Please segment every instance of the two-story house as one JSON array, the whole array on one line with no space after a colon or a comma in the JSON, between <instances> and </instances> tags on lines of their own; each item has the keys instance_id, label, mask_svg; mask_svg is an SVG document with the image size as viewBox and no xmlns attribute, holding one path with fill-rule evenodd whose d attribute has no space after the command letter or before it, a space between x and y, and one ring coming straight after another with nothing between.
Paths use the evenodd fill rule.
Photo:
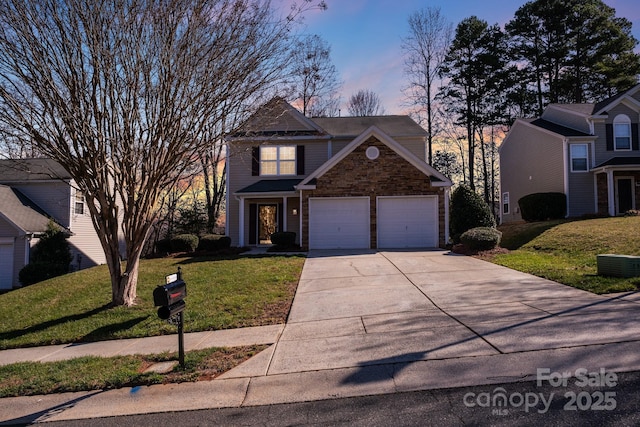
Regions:
<instances>
[{"instance_id":1,"label":"two-story house","mask_svg":"<svg viewBox=\"0 0 640 427\"><path fill-rule=\"evenodd\" d=\"M348 117L307 118L283 99L275 98L266 104L235 133L228 136L226 231L236 246L271 245L270 236L275 231L295 231L297 243L304 248L317 249L340 248L415 248L444 247L448 241L448 212L450 180L425 162L425 131L408 116Z\"/></svg>"},{"instance_id":2,"label":"two-story house","mask_svg":"<svg viewBox=\"0 0 640 427\"><path fill-rule=\"evenodd\" d=\"M563 192L567 199L567 216L602 215L614 216L637 208L640 197L640 148L639 141L640 105L640 84L629 90L597 103L581 104L550 104L539 119L517 119L504 140L500 149L501 196L501 221L505 223L522 220L517 200L529 194L544 192Z\"/></svg>"},{"instance_id":3,"label":"two-story house","mask_svg":"<svg viewBox=\"0 0 640 427\"><path fill-rule=\"evenodd\" d=\"M29 262L31 249L37 241L40 234L46 230L48 222L52 220L67 232L73 258L70 269L77 270L105 263L105 256L92 224L82 193L77 190L73 180L59 164L49 159L25 159L23 160L0 160L0 289L9 289L19 286L18 273Z\"/></svg>"}]
</instances>

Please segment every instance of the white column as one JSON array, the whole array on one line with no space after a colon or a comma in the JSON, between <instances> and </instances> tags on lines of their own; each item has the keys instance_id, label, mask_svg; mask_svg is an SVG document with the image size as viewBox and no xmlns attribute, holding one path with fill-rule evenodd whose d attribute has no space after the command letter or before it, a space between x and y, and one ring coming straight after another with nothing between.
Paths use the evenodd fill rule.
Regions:
<instances>
[{"instance_id":1,"label":"white column","mask_svg":"<svg viewBox=\"0 0 640 427\"><path fill-rule=\"evenodd\" d=\"M244 224L245 212L245 201L243 197L239 197L239 239L238 246L240 247L244 247L245 245L245 239L244 232L245 228Z\"/></svg>"},{"instance_id":2,"label":"white column","mask_svg":"<svg viewBox=\"0 0 640 427\"><path fill-rule=\"evenodd\" d=\"M612 170L607 170L607 186L608 198L609 216L615 216L615 183Z\"/></svg>"}]
</instances>

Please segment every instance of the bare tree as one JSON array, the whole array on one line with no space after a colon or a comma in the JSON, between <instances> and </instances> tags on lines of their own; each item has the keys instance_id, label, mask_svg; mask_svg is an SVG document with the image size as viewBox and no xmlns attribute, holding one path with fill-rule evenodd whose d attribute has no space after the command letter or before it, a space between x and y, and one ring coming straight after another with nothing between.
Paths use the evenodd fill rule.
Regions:
<instances>
[{"instance_id":1,"label":"bare tree","mask_svg":"<svg viewBox=\"0 0 640 427\"><path fill-rule=\"evenodd\" d=\"M330 116L337 105L334 101L341 85L336 68L331 61L329 44L318 35L305 35L297 42L293 54L293 66L291 71L293 83L294 97L300 103L303 115L312 116Z\"/></svg>"},{"instance_id":2,"label":"bare tree","mask_svg":"<svg viewBox=\"0 0 640 427\"><path fill-rule=\"evenodd\" d=\"M433 163L434 117L434 85L438 77L442 64L447 53L453 37L453 26L441 13L440 8L428 7L412 13L408 19L409 27L409 34L403 41L402 47L405 54L405 73L410 80L405 92L410 104L416 107L419 115L426 114L428 138L427 142L428 162Z\"/></svg>"},{"instance_id":3,"label":"bare tree","mask_svg":"<svg viewBox=\"0 0 640 427\"><path fill-rule=\"evenodd\" d=\"M384 115L384 109L381 104L379 96L375 92L368 90L360 90L352 95L348 102L348 111L351 116L369 116Z\"/></svg>"},{"instance_id":4,"label":"bare tree","mask_svg":"<svg viewBox=\"0 0 640 427\"><path fill-rule=\"evenodd\" d=\"M0 5L0 103L0 121L33 143L42 154L56 160L67 170L85 195L93 223L105 253L111 279L113 305L135 304L140 255L157 213L163 195L174 186L188 166L198 159L197 153L213 141L209 129L225 129L216 121L245 112L246 104L281 80L283 67L290 64L291 28L298 24L292 15L280 16L268 0L186 0L182 1L154 0L5 0ZM121 236L126 248L126 265L120 263L125 257L118 246ZM291 13L299 13L302 8L295 8Z\"/></svg>"}]
</instances>

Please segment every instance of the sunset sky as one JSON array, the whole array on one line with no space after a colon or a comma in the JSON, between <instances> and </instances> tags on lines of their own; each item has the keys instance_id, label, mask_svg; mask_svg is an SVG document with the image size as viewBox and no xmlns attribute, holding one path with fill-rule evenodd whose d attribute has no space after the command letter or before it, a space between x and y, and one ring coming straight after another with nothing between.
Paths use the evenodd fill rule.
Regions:
<instances>
[{"instance_id":1,"label":"sunset sky","mask_svg":"<svg viewBox=\"0 0 640 427\"><path fill-rule=\"evenodd\" d=\"M527 1L520 0L325 0L328 6L326 11L309 11L304 18L305 32L319 35L330 44L332 59L344 83L342 91L342 114L346 115L346 103L349 97L360 89L372 90L379 95L387 114L401 114L406 110L401 106L403 97L401 90L404 83L401 41L408 31L407 19L412 12L428 6L439 7L445 17L453 23L454 27L463 19L475 15L491 24L499 23L501 27L513 17L516 10ZM633 25L632 31L636 39L640 40L640 0L603 0L616 10L616 15L630 20ZM636 47L636 52L640 52L640 47Z\"/></svg>"}]
</instances>

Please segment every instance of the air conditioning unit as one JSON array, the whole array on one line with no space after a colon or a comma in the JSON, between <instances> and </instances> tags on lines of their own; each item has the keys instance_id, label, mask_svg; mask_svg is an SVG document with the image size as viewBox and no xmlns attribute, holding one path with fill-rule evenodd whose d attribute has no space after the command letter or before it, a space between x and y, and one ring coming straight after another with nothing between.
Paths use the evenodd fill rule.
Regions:
<instances>
[{"instance_id":1,"label":"air conditioning unit","mask_svg":"<svg viewBox=\"0 0 640 427\"><path fill-rule=\"evenodd\" d=\"M640 276L640 256L608 254L599 254L597 257L597 269L598 275L629 278L630 277L636 277Z\"/></svg>"}]
</instances>

